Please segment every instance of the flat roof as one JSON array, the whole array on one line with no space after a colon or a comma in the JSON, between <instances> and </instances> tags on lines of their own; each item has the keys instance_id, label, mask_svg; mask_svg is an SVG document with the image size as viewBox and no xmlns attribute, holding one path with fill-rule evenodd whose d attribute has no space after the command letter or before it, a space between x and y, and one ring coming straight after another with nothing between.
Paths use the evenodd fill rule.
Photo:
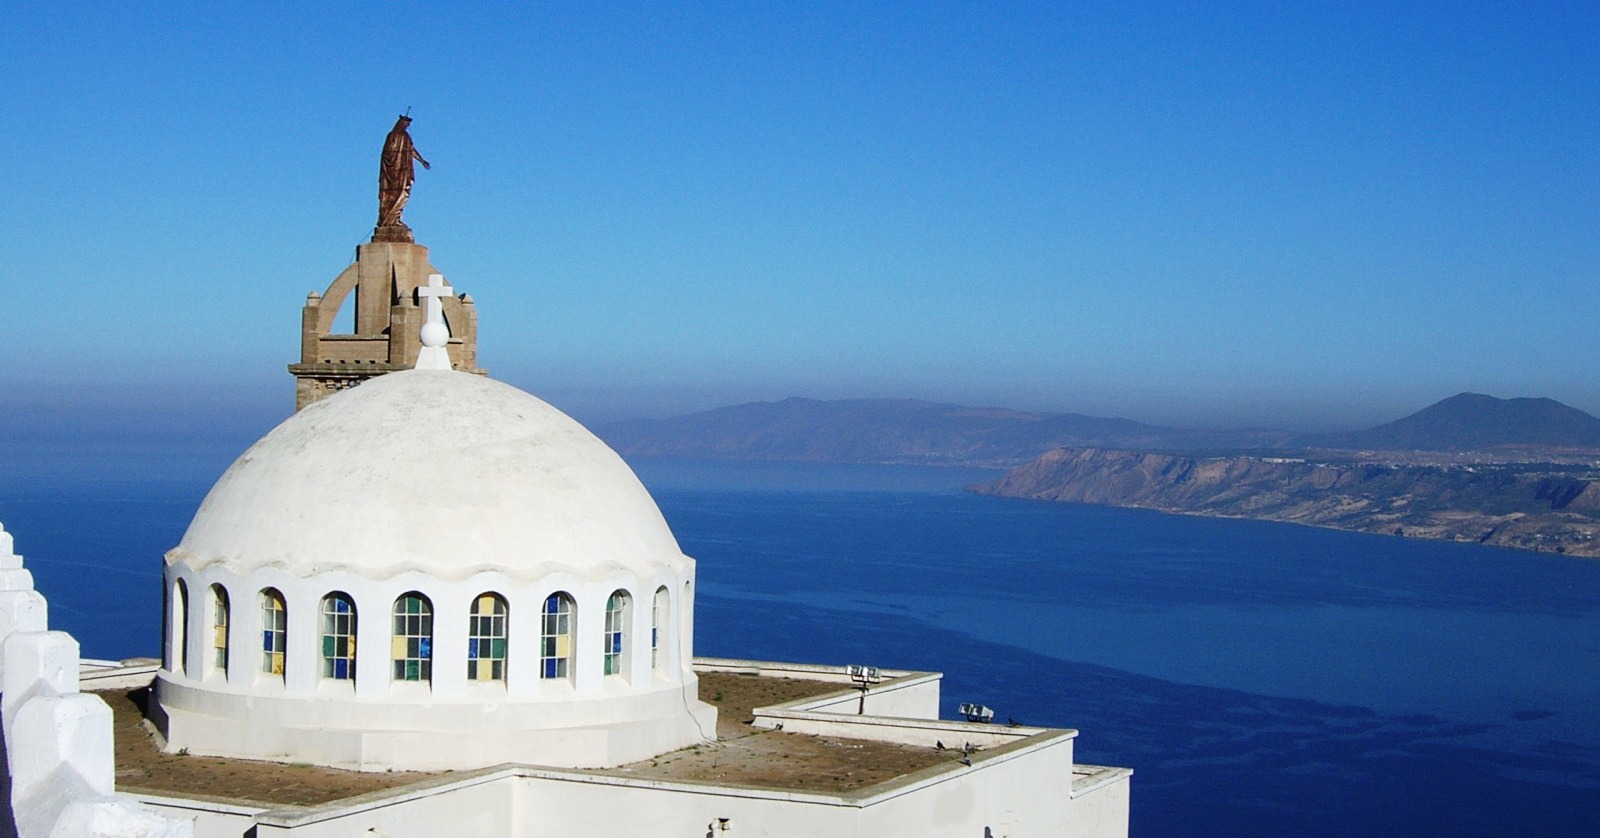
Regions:
<instances>
[{"instance_id":1,"label":"flat roof","mask_svg":"<svg viewBox=\"0 0 1600 838\"><path fill-rule=\"evenodd\" d=\"M444 775L440 773L404 772L362 772L299 764L163 753L159 748L155 733L146 723L144 711L152 691L149 686L96 692L113 710L115 750L115 781L117 790L262 804L267 807L322 804L377 791L397 788Z\"/></svg>"},{"instance_id":2,"label":"flat roof","mask_svg":"<svg viewBox=\"0 0 1600 838\"><path fill-rule=\"evenodd\" d=\"M609 769L590 770L583 773L631 778L710 783L801 791L840 793L857 790L943 763L958 763L963 752L876 741L812 735L752 728L753 709L842 691L839 683L725 672L700 672L700 698L718 707L717 741L670 752L657 757Z\"/></svg>"},{"instance_id":3,"label":"flat roof","mask_svg":"<svg viewBox=\"0 0 1600 838\"><path fill-rule=\"evenodd\" d=\"M756 729L751 724L754 709L849 689L837 682L726 672L700 672L700 699L718 707L717 739L622 766L577 772L590 775L828 793L853 792L941 764L959 762L963 751ZM150 688L97 692L113 709L116 746L116 783L119 791L253 803L271 807L319 805L370 793L440 780L468 772L364 772L307 765L162 753L144 715Z\"/></svg>"}]
</instances>

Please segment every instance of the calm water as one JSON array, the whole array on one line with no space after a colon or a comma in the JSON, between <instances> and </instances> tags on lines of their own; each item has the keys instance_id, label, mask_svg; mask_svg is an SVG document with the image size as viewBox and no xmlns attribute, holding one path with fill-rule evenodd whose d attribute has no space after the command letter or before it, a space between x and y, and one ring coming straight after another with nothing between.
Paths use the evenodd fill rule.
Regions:
<instances>
[{"instance_id":1,"label":"calm water","mask_svg":"<svg viewBox=\"0 0 1600 838\"><path fill-rule=\"evenodd\" d=\"M1278 525L975 497L958 489L984 474L934 468L638 463L684 548L700 561L697 640L701 654L934 669L945 672L946 712L971 699L1025 723L1080 728L1079 760L1135 767L1133 818L1136 836L1371 835L1600 835L1600 562ZM63 481L0 487L0 515L51 602L52 624L76 633L89 657L155 654L159 635L159 554L178 540L211 477L196 475L154 483Z\"/></svg>"}]
</instances>

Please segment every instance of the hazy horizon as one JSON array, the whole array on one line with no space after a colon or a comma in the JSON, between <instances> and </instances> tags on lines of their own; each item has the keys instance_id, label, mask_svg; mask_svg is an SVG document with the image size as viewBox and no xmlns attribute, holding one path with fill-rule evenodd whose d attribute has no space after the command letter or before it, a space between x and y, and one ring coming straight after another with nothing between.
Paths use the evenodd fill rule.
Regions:
<instances>
[{"instance_id":1,"label":"hazy horizon","mask_svg":"<svg viewBox=\"0 0 1600 838\"><path fill-rule=\"evenodd\" d=\"M44 437L104 415L98 427L194 428L244 437L288 414L303 295L324 289L371 232L378 150L396 112L412 109L412 135L434 169L420 172L405 218L456 288L478 301L482 365L591 424L781 398L903 398L1126 418L1168 426L1349 430L1391 421L1461 391L1550 398L1600 414L1600 329L1600 164L1600 7L1554 4L1214 8L1185 3L756 7L715 3L683 9L620 5L603 11L287 6L268 11L189 4L68 15L33 6L10 9L0 67L9 107L0 140L10 152L0 234L9 362L0 368L0 399L21 405Z\"/></svg>"},{"instance_id":2,"label":"hazy horizon","mask_svg":"<svg viewBox=\"0 0 1600 838\"><path fill-rule=\"evenodd\" d=\"M180 441L186 438L211 438L263 432L293 412L293 379L285 372L278 381L165 383L145 381L49 383L20 381L0 390L0 400L8 405L8 415L0 418L0 440L13 440L36 433L40 439L93 438L115 428ZM754 388L745 393L704 389L688 393L637 391L604 392L544 387L509 380L588 425L597 427L635 419L659 419L750 403L772 403L795 397L825 401L861 399L912 400L1043 413L1077 413L1096 417L1127 419L1165 427L1227 430L1272 429L1306 433L1362 430L1407 416L1458 393L1450 393L1354 423L1201 421L1199 412L1175 414L1169 419L1129 411L1084 409L1023 402L1004 403L901 393L766 393ZM1540 397L1536 394L1490 395L1499 398Z\"/></svg>"}]
</instances>

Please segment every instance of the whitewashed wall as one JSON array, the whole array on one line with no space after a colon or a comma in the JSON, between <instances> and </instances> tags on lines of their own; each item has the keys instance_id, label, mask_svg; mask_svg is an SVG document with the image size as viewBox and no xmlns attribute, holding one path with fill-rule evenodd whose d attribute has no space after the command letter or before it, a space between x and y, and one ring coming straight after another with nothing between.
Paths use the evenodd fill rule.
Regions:
<instances>
[{"instance_id":1,"label":"whitewashed wall","mask_svg":"<svg viewBox=\"0 0 1600 838\"><path fill-rule=\"evenodd\" d=\"M825 734L921 744L971 742L982 747L966 766L954 754L946 765L863 790L840 795L628 778L522 766L489 770L357 800L306 809L213 811L197 831L198 838L234 838L248 834L288 838L370 834L392 837L449 834L562 838L574 834L615 836L714 835L738 836L918 838L978 838L986 827L994 838L1127 838L1130 771L1074 764L1074 731L921 719L866 716L794 708L838 705L838 697L822 696L774 706L770 719L784 721L786 732L813 726ZM787 674L846 683L841 667L705 658L695 660L695 669L767 676ZM938 674L885 670L887 695L918 696L913 705L938 704ZM144 797L164 811L191 812L204 803Z\"/></svg>"},{"instance_id":2,"label":"whitewashed wall","mask_svg":"<svg viewBox=\"0 0 1600 838\"><path fill-rule=\"evenodd\" d=\"M8 804L19 838L64 838L80 836L118 836L122 838L189 838L194 834L190 821L165 817L127 797L114 794L114 747L111 709L97 696L79 692L79 643L68 633L48 630L46 599L33 589L32 577L14 550L13 538L0 527L0 725L5 741L6 782L11 794Z\"/></svg>"},{"instance_id":3,"label":"whitewashed wall","mask_svg":"<svg viewBox=\"0 0 1600 838\"><path fill-rule=\"evenodd\" d=\"M1046 738L1003 753L980 755L971 768L955 765L937 774L872 788L865 794L838 795L641 780L526 767L498 769L350 802L269 812L214 812L202 819L197 838L338 838L363 835L410 838L450 835L563 838L578 834L623 838L679 836L818 838L857 836L876 838L979 838L987 827L994 838L1127 838L1128 775L1124 771L1084 794L1073 794L1070 738ZM207 803L146 796L145 802L166 812L193 812Z\"/></svg>"},{"instance_id":4,"label":"whitewashed wall","mask_svg":"<svg viewBox=\"0 0 1600 838\"><path fill-rule=\"evenodd\" d=\"M302 762L363 770L469 770L513 761L591 768L626 763L710 739L715 729L715 709L696 700L698 681L691 666L692 560L682 556L679 569L663 566L643 578L619 566L598 565L588 575L558 571L531 582L488 570L460 580L441 580L413 570L380 580L340 571L303 579L269 566L241 576L219 562L196 572L181 561L166 565L167 641L153 715L172 749L198 754ZM397 598L413 591L426 595L433 609L432 679L420 682L395 681L391 665L391 610ZM506 678L501 682L470 682L466 677L470 603L483 593L496 593L508 602ZM348 595L356 606L356 674L350 681L321 678L319 609L323 598L334 591ZM557 591L573 599L574 652L567 678L539 678L542 604ZM287 605L285 674L262 672L260 594L269 587L281 593ZM606 675L603 670L606 601L618 589L629 594L622 673ZM213 586L225 591L229 607L227 668L215 666ZM660 629L659 665L651 666L651 606L657 589L667 591Z\"/></svg>"}]
</instances>

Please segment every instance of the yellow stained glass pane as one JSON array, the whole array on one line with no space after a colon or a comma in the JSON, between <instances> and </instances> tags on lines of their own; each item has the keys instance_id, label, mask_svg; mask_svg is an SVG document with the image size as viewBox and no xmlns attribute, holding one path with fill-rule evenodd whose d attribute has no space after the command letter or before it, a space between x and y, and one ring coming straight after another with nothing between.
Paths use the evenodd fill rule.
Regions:
<instances>
[{"instance_id":1,"label":"yellow stained glass pane","mask_svg":"<svg viewBox=\"0 0 1600 838\"><path fill-rule=\"evenodd\" d=\"M395 636L392 641L392 649L391 653L394 660L402 660L407 658L407 641L405 637L401 636Z\"/></svg>"},{"instance_id":2,"label":"yellow stained glass pane","mask_svg":"<svg viewBox=\"0 0 1600 838\"><path fill-rule=\"evenodd\" d=\"M219 626L215 628L214 637L214 643L217 648L222 648L226 646L227 642L227 631L226 626Z\"/></svg>"},{"instance_id":3,"label":"yellow stained glass pane","mask_svg":"<svg viewBox=\"0 0 1600 838\"><path fill-rule=\"evenodd\" d=\"M280 653L274 653L272 656L272 674L280 675L284 675L284 655Z\"/></svg>"},{"instance_id":4,"label":"yellow stained glass pane","mask_svg":"<svg viewBox=\"0 0 1600 838\"><path fill-rule=\"evenodd\" d=\"M485 614L492 613L494 604L494 597L489 595L479 596L477 605L480 612Z\"/></svg>"},{"instance_id":5,"label":"yellow stained glass pane","mask_svg":"<svg viewBox=\"0 0 1600 838\"><path fill-rule=\"evenodd\" d=\"M562 658L568 657L570 652L570 637L566 635L560 635L555 638L556 642L556 652L555 657Z\"/></svg>"}]
</instances>

